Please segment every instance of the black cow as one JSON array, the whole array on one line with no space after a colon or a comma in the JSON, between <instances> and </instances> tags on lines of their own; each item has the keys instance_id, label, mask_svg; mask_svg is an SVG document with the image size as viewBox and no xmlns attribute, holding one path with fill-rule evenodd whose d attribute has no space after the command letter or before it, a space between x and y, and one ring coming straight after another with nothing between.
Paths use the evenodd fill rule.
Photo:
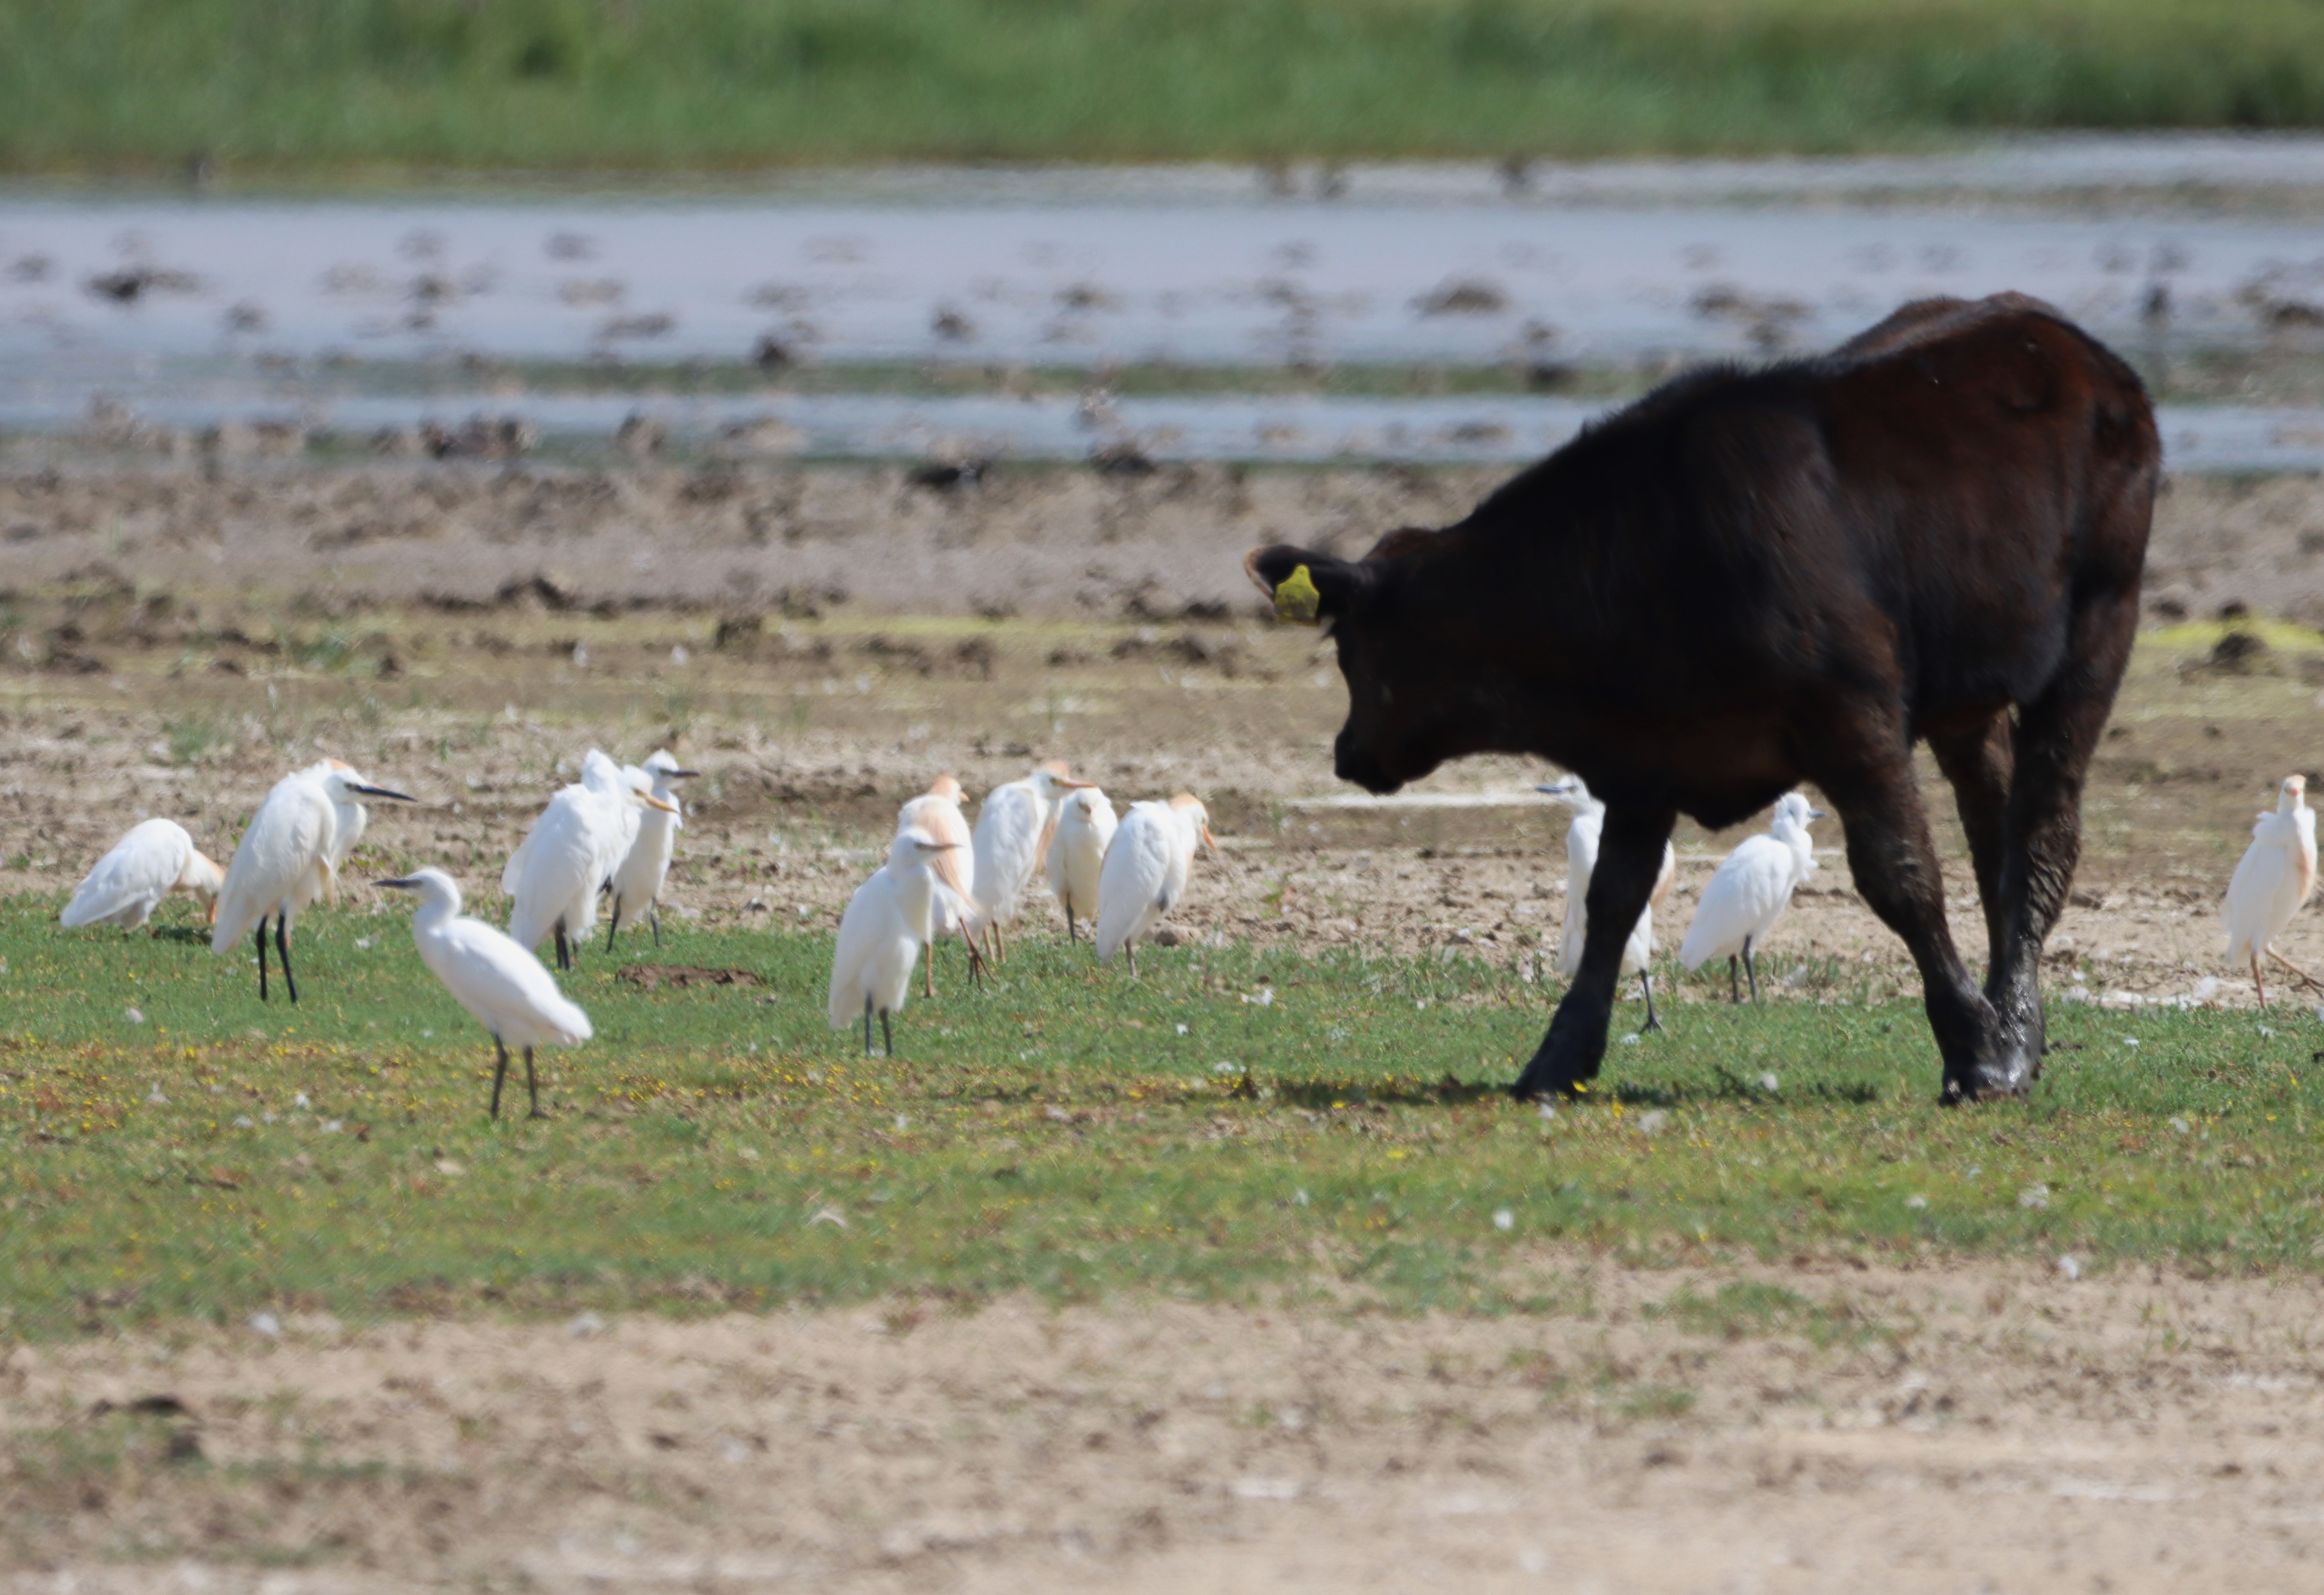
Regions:
<instances>
[{"instance_id":1,"label":"black cow","mask_svg":"<svg viewBox=\"0 0 2324 1595\"><path fill-rule=\"evenodd\" d=\"M1600 1070L1624 937L1644 905L1678 813L1722 828L1812 781L1840 813L1856 888L1914 954L1943 1064L1945 1101L2023 1093L2037 1072L2045 1036L2036 964L2078 861L2083 778L2131 650L2161 451L2147 393L2129 367L2052 308L2006 296L1915 302L1827 355L1752 371L1711 368L1670 382L1506 484L1454 527L1393 531L1357 562L1280 545L1252 552L1246 567L1282 613L1330 624L1351 703L1335 748L1338 775L1382 794L1471 752L1535 754L1577 771L1608 805L1581 969L1514 1091L1522 1097L1571 1089ZM1924 738L1955 791L1984 906L1991 963L1982 991L1966 972L1946 927L1941 873L1910 759Z\"/></svg>"}]
</instances>

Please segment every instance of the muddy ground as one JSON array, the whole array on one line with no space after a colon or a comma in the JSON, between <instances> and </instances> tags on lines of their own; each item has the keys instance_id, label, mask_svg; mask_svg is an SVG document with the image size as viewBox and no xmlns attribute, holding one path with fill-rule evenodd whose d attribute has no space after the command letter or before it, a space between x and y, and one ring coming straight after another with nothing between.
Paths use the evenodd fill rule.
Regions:
<instances>
[{"instance_id":1,"label":"muddy ground","mask_svg":"<svg viewBox=\"0 0 2324 1595\"><path fill-rule=\"evenodd\" d=\"M1539 1319L1449 1323L1150 1304L1055 1314L1020 1304L960 1319L871 1311L604 1328L443 1323L393 1328L16 1349L0 1365L0 1420L47 1462L0 1483L0 1590L480 1588L1214 1589L1907 1590L2313 1589L2324 1467L2312 1284L2056 1277L2017 1262L1771 1276L1829 1305L1804 1331L1646 1310L1710 1281L1545 1256L1574 1310ZM1483 760L1439 774L1401 806L1336 807L1327 750L1345 703L1326 643L1259 619L1237 567L1244 547L1281 538L1354 549L1390 525L1451 519L1487 480L1457 472L1026 474L946 494L885 469L713 468L567 475L369 466L0 475L0 890L60 892L135 818L172 815L222 858L259 796L285 770L328 751L422 799L374 818L366 863L442 862L479 888L592 742L632 758L669 744L699 769L668 911L778 929L832 924L906 796L952 770L974 792L1057 755L1124 800L1190 788L1207 798L1225 852L1199 864L1180 933L1538 959L1563 913L1563 811L1523 798L1541 767ZM2050 956L2052 990L2116 1002L2249 993L2219 963L2216 906L2255 811L2288 770L2317 770L2319 646L2282 626L2225 666L2202 620L2225 604L2324 620L2324 488L2280 481L2174 483L2157 532L2148 632L2089 787L2086 864ZM1910 991L1910 971L1831 852L1767 952L1782 995ZM1732 837L1683 829L1666 947ZM1935 792L1960 940L1982 949L1957 827ZM95 1403L167 1395L186 1413L92 1418ZM2286 950L2324 970L2324 930L2308 916ZM233 1467L171 1467L171 1444ZM1038 890L1027 923L1062 928Z\"/></svg>"},{"instance_id":2,"label":"muddy ground","mask_svg":"<svg viewBox=\"0 0 2324 1595\"><path fill-rule=\"evenodd\" d=\"M2314 1287L1963 1263L1899 1273L1834 1261L1744 1275L1629 1271L1582 1258L1532 1258L1553 1312L1467 1321L1154 1303L1131 1311L1003 1303L965 1318L885 1310L539 1325L436 1322L348 1332L326 1318L293 1319L274 1340L244 1331L16 1350L0 1362L0 1416L21 1461L0 1485L0 1591L180 1591L474 1590L1250 1590L1862 1591L2314 1590L2324 1549L2324 1385L2316 1368ZM1773 1317L1751 1306L1776 1284L1810 1305Z\"/></svg>"},{"instance_id":3,"label":"muddy ground","mask_svg":"<svg viewBox=\"0 0 2324 1595\"><path fill-rule=\"evenodd\" d=\"M531 816L593 742L632 758L669 742L705 770L670 893L676 912L768 924L830 923L903 798L948 770L977 790L1059 755L1121 800L1192 788L1208 800L1226 852L1201 867L1185 932L1420 948L1455 944L1524 959L1563 916L1562 812L1543 806L1330 807L1329 741L1345 704L1327 642L1260 618L1238 566L1247 546L1277 538L1352 549L1391 525L1450 520L1492 480L1477 472L1172 470L1139 479L1029 470L947 491L916 485L901 469L712 465L616 473L413 466L283 469L264 465L25 471L0 477L8 595L0 607L0 890L65 890L126 825L150 813L178 816L224 859L243 817L283 769L328 751L424 799L373 831L382 862L440 862L484 887ZM2315 766L2319 650L2286 633L2232 670L2207 667L2217 636L2183 622L2241 604L2262 614L2324 617L2324 487L2309 479L2173 482L2156 531L2148 633L2092 781L2080 886L2052 951L2065 991L2181 996L2218 968L2215 906L2255 811L2284 772ZM1779 937L1777 976L1821 993L1873 974L1908 983L1900 946L1854 898L1828 823L1826 865ZM1425 782L1413 796L1523 791L1546 772L1516 761L1473 761ZM1732 838L1684 829L1666 943ZM1956 932L1973 956L1983 942L1965 871L1955 871ZM2324 967L2324 937L2305 921L2289 937L2294 960ZM1945 848L1963 858L1943 792L1932 790Z\"/></svg>"}]
</instances>

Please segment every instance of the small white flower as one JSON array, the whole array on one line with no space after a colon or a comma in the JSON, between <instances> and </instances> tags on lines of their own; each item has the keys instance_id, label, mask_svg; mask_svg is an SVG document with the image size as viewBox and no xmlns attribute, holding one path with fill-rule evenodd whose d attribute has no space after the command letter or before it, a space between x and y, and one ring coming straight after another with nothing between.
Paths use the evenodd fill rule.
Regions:
<instances>
[{"instance_id":1,"label":"small white flower","mask_svg":"<svg viewBox=\"0 0 2324 1595\"><path fill-rule=\"evenodd\" d=\"M1514 1229L1515 1216L1511 1210L1504 1208L1495 1210L1492 1218L1494 1228L1502 1231L1508 1231Z\"/></svg>"},{"instance_id":2,"label":"small white flower","mask_svg":"<svg viewBox=\"0 0 2324 1595\"><path fill-rule=\"evenodd\" d=\"M376 943L376 937L357 937L354 944L357 950L370 950Z\"/></svg>"},{"instance_id":3,"label":"small white flower","mask_svg":"<svg viewBox=\"0 0 2324 1595\"><path fill-rule=\"evenodd\" d=\"M151 1089L145 1101L151 1105L166 1105L169 1100L157 1084Z\"/></svg>"},{"instance_id":4,"label":"small white flower","mask_svg":"<svg viewBox=\"0 0 2324 1595\"><path fill-rule=\"evenodd\" d=\"M1176 1035L1185 1036L1191 1032L1189 1026L1184 1023L1178 1023L1176 1027Z\"/></svg>"},{"instance_id":5,"label":"small white flower","mask_svg":"<svg viewBox=\"0 0 2324 1595\"><path fill-rule=\"evenodd\" d=\"M1650 1137L1659 1134L1667 1124L1668 1113L1662 1110L1655 1110L1640 1115L1637 1122L1637 1128L1641 1134Z\"/></svg>"},{"instance_id":6,"label":"small white flower","mask_svg":"<svg viewBox=\"0 0 2324 1595\"><path fill-rule=\"evenodd\" d=\"M1310 1198L1305 1188L1296 1189L1293 1198L1294 1204L1303 1207L1310 1206Z\"/></svg>"},{"instance_id":7,"label":"small white flower","mask_svg":"<svg viewBox=\"0 0 2324 1595\"><path fill-rule=\"evenodd\" d=\"M1640 1044L1641 1038L1640 1032L1628 1032L1620 1037L1622 1045L1630 1046L1636 1046Z\"/></svg>"},{"instance_id":8,"label":"small white flower","mask_svg":"<svg viewBox=\"0 0 2324 1595\"><path fill-rule=\"evenodd\" d=\"M248 1321L249 1328L262 1336L272 1339L280 1337L282 1332L280 1321L272 1313L261 1312L252 1315Z\"/></svg>"},{"instance_id":9,"label":"small white flower","mask_svg":"<svg viewBox=\"0 0 2324 1595\"><path fill-rule=\"evenodd\" d=\"M2137 1047L2141 1044L2138 1037L2123 1037L2122 1045L2126 1047Z\"/></svg>"},{"instance_id":10,"label":"small white flower","mask_svg":"<svg viewBox=\"0 0 2324 1595\"><path fill-rule=\"evenodd\" d=\"M342 1121L338 1120L328 1120L322 1122L319 1127L324 1133L336 1133L340 1131L342 1128Z\"/></svg>"},{"instance_id":11,"label":"small white flower","mask_svg":"<svg viewBox=\"0 0 2324 1595\"><path fill-rule=\"evenodd\" d=\"M2184 1117L2173 1116L2168 1120L2169 1128L2182 1136L2190 1132L2190 1124Z\"/></svg>"},{"instance_id":12,"label":"small white flower","mask_svg":"<svg viewBox=\"0 0 2324 1595\"><path fill-rule=\"evenodd\" d=\"M894 1119L894 1127L899 1131L903 1131L909 1129L909 1120L907 1115L899 1113ZM748 1155L755 1157L755 1153L749 1153Z\"/></svg>"},{"instance_id":13,"label":"small white flower","mask_svg":"<svg viewBox=\"0 0 2324 1595\"><path fill-rule=\"evenodd\" d=\"M248 1115L239 1115L233 1122L233 1127L238 1129L247 1129L255 1127L254 1121Z\"/></svg>"},{"instance_id":14,"label":"small white flower","mask_svg":"<svg viewBox=\"0 0 2324 1595\"><path fill-rule=\"evenodd\" d=\"M1763 1090L1772 1093L1779 1091L1779 1078L1773 1071L1761 1073L1758 1078L1758 1083Z\"/></svg>"},{"instance_id":15,"label":"small white flower","mask_svg":"<svg viewBox=\"0 0 2324 1595\"><path fill-rule=\"evenodd\" d=\"M294 1106L300 1109L310 1108L312 1104L308 1095L302 1092L298 1093L294 1097Z\"/></svg>"},{"instance_id":16,"label":"small white flower","mask_svg":"<svg viewBox=\"0 0 2324 1595\"><path fill-rule=\"evenodd\" d=\"M589 1338L603 1332L606 1327L605 1321L594 1311L584 1311L569 1321L567 1326L567 1333L574 1338Z\"/></svg>"},{"instance_id":17,"label":"small white flower","mask_svg":"<svg viewBox=\"0 0 2324 1595\"><path fill-rule=\"evenodd\" d=\"M1908 1209L1921 1210L1928 1208L1929 1203L1925 1195L1915 1194L1906 1197L1904 1204Z\"/></svg>"},{"instance_id":18,"label":"small white flower","mask_svg":"<svg viewBox=\"0 0 2324 1595\"><path fill-rule=\"evenodd\" d=\"M2057 1260L2058 1271L2069 1281L2078 1281L2081 1276L2081 1266L2078 1258L2070 1254L2061 1256Z\"/></svg>"},{"instance_id":19,"label":"small white flower","mask_svg":"<svg viewBox=\"0 0 2324 1595\"><path fill-rule=\"evenodd\" d=\"M2050 1190L2046 1184L2037 1183L2026 1187L2018 1194L2017 1201L2021 1208L2031 1210L2046 1209L2050 1203Z\"/></svg>"},{"instance_id":20,"label":"small white flower","mask_svg":"<svg viewBox=\"0 0 2324 1595\"><path fill-rule=\"evenodd\" d=\"M1230 1061L1221 1061L1212 1065L1213 1074L1228 1074L1237 1073L1238 1065Z\"/></svg>"},{"instance_id":21,"label":"small white flower","mask_svg":"<svg viewBox=\"0 0 2324 1595\"><path fill-rule=\"evenodd\" d=\"M128 1022L136 1025L141 1025L146 1022L145 1017L138 1008L132 1006L126 1008L124 1016Z\"/></svg>"},{"instance_id":22,"label":"small white flower","mask_svg":"<svg viewBox=\"0 0 2324 1595\"><path fill-rule=\"evenodd\" d=\"M1538 1104L1537 1111L1540 1119L1545 1121L1554 1120L1557 1116L1557 1109L1554 1103L1545 1101Z\"/></svg>"}]
</instances>

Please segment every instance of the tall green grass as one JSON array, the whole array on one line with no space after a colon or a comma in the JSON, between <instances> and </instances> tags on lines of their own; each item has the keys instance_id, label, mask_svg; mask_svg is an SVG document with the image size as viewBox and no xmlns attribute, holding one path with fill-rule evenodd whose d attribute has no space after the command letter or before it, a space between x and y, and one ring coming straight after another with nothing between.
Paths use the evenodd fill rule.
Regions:
<instances>
[{"instance_id":1,"label":"tall green grass","mask_svg":"<svg viewBox=\"0 0 2324 1595\"><path fill-rule=\"evenodd\" d=\"M2324 8L2302 0L0 0L0 165L22 170L180 162L195 154L255 166L679 167L910 158L974 160L1325 157L1852 149L1994 128L2309 127L2324 122Z\"/></svg>"},{"instance_id":2,"label":"tall green grass","mask_svg":"<svg viewBox=\"0 0 2324 1595\"><path fill-rule=\"evenodd\" d=\"M1936 1107L1937 1062L1919 1009L1825 982L1831 1004L1674 1002L1667 1034L1618 1040L1597 1091L1546 1117L1500 1092L1545 1023L1548 995L1490 963L1192 947L1148 951L1136 982L1075 948L1027 936L985 992L962 991L958 955L946 958L937 1000L908 1008L892 1063L824 1023L827 934L667 928L667 960L754 970L761 985L640 991L593 949L567 985L598 1028L588 1046L546 1056L550 1120L485 1120L489 1046L418 963L405 913L320 912L299 927L301 1007L258 1003L247 949L217 959L180 904L161 935L59 931L55 899L0 901L0 1332L45 1336L104 1323L221 1322L298 1305L365 1318L410 1312L848 1301L898 1294L972 1300L1022 1290L1065 1300L1158 1290L1230 1299L1320 1293L1410 1308L1520 1308L1577 1246L1652 1260L1980 1252L2206 1269L2314 1269L2324 1250L2314 1020L2301 1014L2054 1012L2050 1070L2032 1101L1956 1111Z\"/></svg>"}]
</instances>

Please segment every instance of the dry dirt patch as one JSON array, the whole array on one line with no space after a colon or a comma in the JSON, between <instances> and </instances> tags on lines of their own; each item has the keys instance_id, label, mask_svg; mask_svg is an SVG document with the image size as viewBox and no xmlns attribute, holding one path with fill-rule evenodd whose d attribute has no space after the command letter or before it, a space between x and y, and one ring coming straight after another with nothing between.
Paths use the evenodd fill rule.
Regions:
<instances>
[{"instance_id":1,"label":"dry dirt patch","mask_svg":"<svg viewBox=\"0 0 2324 1595\"><path fill-rule=\"evenodd\" d=\"M420 1323L346 1332L327 1321L291 1322L274 1341L246 1332L16 1349L0 1369L8 1590L530 1589L1393 1590L1428 1588L1703 1590L2313 1589L2324 1541L2324 1388L2310 1350L2319 1297L2314 1282L2201 1281L2134 1273L2079 1280L2020 1264L1637 1272L1586 1257L1536 1258L1545 1310L1500 1319L1397 1319L1355 1311L1134 1304L1057 1310L1019 1300L963 1317L911 1305L687 1322ZM186 1415L90 1415L163 1394ZM94 1461L101 1443L135 1453L115 1466Z\"/></svg>"}]
</instances>

